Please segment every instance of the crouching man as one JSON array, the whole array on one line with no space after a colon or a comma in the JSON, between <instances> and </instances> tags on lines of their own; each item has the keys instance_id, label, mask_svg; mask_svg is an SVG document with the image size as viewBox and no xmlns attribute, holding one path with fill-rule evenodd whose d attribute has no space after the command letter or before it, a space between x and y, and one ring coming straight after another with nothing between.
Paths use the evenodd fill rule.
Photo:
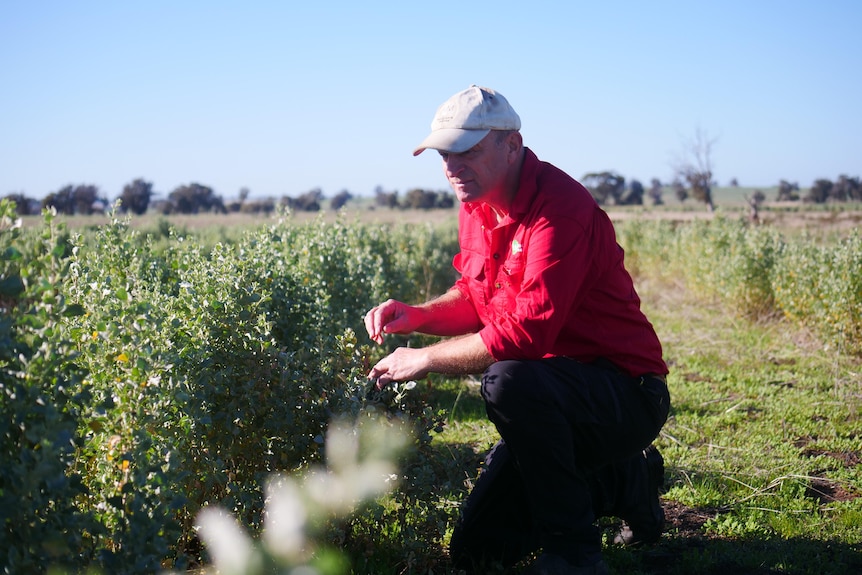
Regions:
<instances>
[{"instance_id":1,"label":"crouching man","mask_svg":"<svg viewBox=\"0 0 862 575\"><path fill-rule=\"evenodd\" d=\"M670 406L661 343L643 312L609 218L580 183L552 165L539 160L522 142L520 118L500 93L473 85L443 103L432 120L430 135L413 151L415 156L429 148L438 151L446 177L459 201L459 251L453 262L461 278L443 296L417 306L390 300L370 310L364 318L369 337L381 344L385 334L422 333L449 337L425 348L399 348L378 362L368 375L383 384L421 378L432 372L452 375L482 373L481 390L487 413L502 437L486 457L485 466L465 503L449 547L454 565L478 574L488 565L512 566L534 552L542 552L528 571L535 574L607 574L596 518L613 515L624 521L615 542L628 545L658 541L665 521L658 494L663 478L663 460L652 444L666 420Z\"/></svg>"}]
</instances>

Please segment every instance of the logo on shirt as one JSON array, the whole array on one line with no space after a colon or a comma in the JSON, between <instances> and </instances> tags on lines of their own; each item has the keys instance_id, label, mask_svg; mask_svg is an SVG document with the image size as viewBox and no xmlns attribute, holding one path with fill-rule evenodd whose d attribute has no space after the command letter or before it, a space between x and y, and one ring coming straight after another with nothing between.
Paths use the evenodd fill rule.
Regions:
<instances>
[{"instance_id":1,"label":"logo on shirt","mask_svg":"<svg viewBox=\"0 0 862 575\"><path fill-rule=\"evenodd\" d=\"M519 241L515 238L512 242L512 246L511 253L513 254L517 254L522 252L523 250L522 246Z\"/></svg>"}]
</instances>

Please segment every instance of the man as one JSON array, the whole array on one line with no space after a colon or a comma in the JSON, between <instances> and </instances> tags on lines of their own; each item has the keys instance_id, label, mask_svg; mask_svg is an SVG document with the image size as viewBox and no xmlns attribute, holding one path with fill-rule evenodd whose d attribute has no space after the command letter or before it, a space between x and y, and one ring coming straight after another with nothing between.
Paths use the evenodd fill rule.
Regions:
<instances>
[{"instance_id":1,"label":"man","mask_svg":"<svg viewBox=\"0 0 862 575\"><path fill-rule=\"evenodd\" d=\"M651 443L666 420L670 402L665 379L667 371L658 337L643 313L610 220L583 186L550 164L542 162L522 142L519 117L500 93L474 85L449 99L436 111L431 133L413 153L438 150L446 176L461 204L459 219L460 252L452 262L462 276L448 293L418 306L389 300L369 311L364 321L370 338L380 344L385 334L423 333L451 337L425 348L399 348L376 364L368 374L382 387L390 382L422 378L429 373L456 374L482 373L481 393L489 416L501 435L463 509L449 546L454 565L479 572L493 564L510 567L541 549L529 572L548 575L608 573L601 556L601 537L594 520L610 514L624 520L617 544L654 543L661 534L664 518L658 492L663 479L663 460Z\"/></svg>"}]
</instances>

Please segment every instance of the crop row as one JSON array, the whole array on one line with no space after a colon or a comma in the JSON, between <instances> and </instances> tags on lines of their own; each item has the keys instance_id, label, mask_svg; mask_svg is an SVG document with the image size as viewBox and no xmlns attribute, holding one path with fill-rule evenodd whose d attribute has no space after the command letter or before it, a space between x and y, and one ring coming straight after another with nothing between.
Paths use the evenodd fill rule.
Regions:
<instances>
[{"instance_id":1,"label":"crop row","mask_svg":"<svg viewBox=\"0 0 862 575\"><path fill-rule=\"evenodd\" d=\"M731 313L752 319L783 317L817 335L824 346L842 353L857 354L862 350L862 234L857 230L840 237L836 235L826 241L807 235L788 236L775 227L752 225L742 219L717 218L709 221L678 222L629 220L618 225L619 240L627 249L627 263L634 273L663 278L669 286L682 285L698 296L719 301Z\"/></svg>"}]
</instances>

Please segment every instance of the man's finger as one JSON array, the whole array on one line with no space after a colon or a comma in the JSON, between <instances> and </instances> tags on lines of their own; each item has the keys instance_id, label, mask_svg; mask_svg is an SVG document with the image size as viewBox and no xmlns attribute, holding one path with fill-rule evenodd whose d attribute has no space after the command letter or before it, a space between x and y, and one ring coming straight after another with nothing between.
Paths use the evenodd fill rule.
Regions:
<instances>
[{"instance_id":1,"label":"man's finger","mask_svg":"<svg viewBox=\"0 0 862 575\"><path fill-rule=\"evenodd\" d=\"M378 324L380 322L376 320L378 314L374 314L377 308L374 308L364 316L364 322L366 330L370 338L378 344L382 344L382 338Z\"/></svg>"}]
</instances>

